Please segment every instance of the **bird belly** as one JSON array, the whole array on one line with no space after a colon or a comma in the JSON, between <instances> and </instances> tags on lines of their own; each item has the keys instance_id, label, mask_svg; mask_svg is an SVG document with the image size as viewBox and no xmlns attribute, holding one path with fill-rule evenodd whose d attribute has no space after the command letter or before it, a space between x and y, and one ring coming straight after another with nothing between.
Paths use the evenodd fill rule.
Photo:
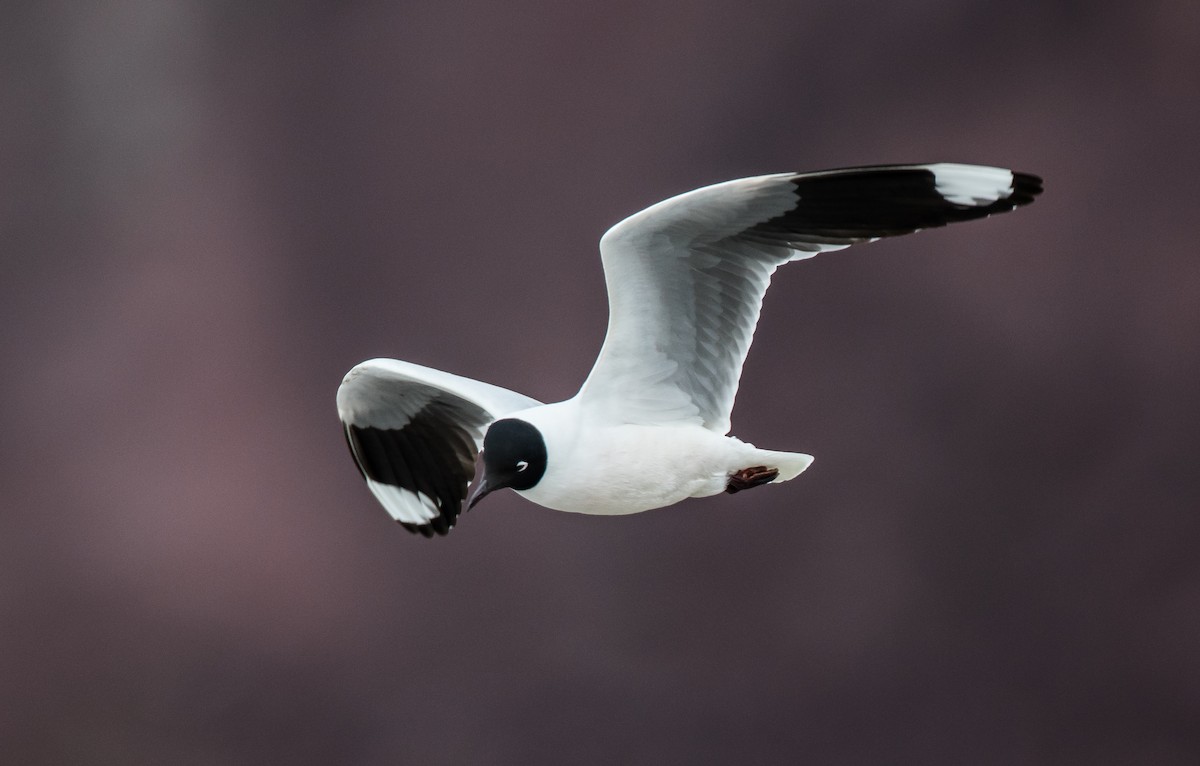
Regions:
<instances>
[{"instance_id":1,"label":"bird belly","mask_svg":"<svg viewBox=\"0 0 1200 766\"><path fill-rule=\"evenodd\" d=\"M581 447L548 462L546 473L536 487L518 493L536 503L557 510L580 513L606 515L632 514L673 504L689 497L709 496L724 491L729 474L746 444L697 426L645 426L627 424L592 428L575 441Z\"/></svg>"}]
</instances>

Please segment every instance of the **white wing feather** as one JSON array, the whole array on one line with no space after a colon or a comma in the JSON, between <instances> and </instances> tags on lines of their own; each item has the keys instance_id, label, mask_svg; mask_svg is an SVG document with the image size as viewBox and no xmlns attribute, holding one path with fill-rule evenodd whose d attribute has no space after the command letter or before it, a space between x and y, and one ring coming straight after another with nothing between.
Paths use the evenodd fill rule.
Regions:
<instances>
[{"instance_id":1,"label":"white wing feather","mask_svg":"<svg viewBox=\"0 0 1200 766\"><path fill-rule=\"evenodd\" d=\"M600 355L578 395L579 403L609 421L650 423L695 422L724 435L730 428L730 415L743 366L771 276L784 263L858 243L982 217L1029 203L1041 190L1041 179L1001 168L943 163L929 165L877 166L799 174L785 173L740 179L706 187L662 201L616 224L600 242L610 307L608 330Z\"/></svg>"}]
</instances>

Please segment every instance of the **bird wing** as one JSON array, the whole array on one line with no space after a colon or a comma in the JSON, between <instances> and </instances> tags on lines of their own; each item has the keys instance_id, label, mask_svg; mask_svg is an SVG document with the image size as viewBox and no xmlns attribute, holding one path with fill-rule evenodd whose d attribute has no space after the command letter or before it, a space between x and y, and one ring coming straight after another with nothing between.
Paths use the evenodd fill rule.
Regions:
<instances>
[{"instance_id":1,"label":"bird wing","mask_svg":"<svg viewBox=\"0 0 1200 766\"><path fill-rule=\"evenodd\" d=\"M488 424L506 414L541 404L536 400L494 385L394 359L373 359L355 366L345 377L337 393L337 407L351 453L370 490L394 519L408 530L429 537L435 534L444 535L453 527L474 474L474 463Z\"/></svg>"},{"instance_id":2,"label":"bird wing","mask_svg":"<svg viewBox=\"0 0 1200 766\"><path fill-rule=\"evenodd\" d=\"M859 243L983 217L1030 203L1041 190L1041 178L1000 168L944 163L863 167L800 174L785 173L734 180L695 190L660 202L618 223L603 236L600 246L610 306L607 334L597 361L578 394L579 402L610 421L656 423L691 421L723 434L730 430L730 415L743 365L771 276L779 265Z\"/></svg>"}]
</instances>

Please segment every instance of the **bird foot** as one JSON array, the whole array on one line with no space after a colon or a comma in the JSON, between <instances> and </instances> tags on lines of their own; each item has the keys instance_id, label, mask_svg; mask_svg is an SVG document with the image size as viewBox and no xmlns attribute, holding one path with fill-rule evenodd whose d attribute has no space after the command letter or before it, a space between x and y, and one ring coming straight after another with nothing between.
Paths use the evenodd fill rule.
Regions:
<instances>
[{"instance_id":1,"label":"bird foot","mask_svg":"<svg viewBox=\"0 0 1200 766\"><path fill-rule=\"evenodd\" d=\"M729 475L725 492L731 494L773 481L779 474L779 469L769 468L765 466L756 466L743 469Z\"/></svg>"}]
</instances>

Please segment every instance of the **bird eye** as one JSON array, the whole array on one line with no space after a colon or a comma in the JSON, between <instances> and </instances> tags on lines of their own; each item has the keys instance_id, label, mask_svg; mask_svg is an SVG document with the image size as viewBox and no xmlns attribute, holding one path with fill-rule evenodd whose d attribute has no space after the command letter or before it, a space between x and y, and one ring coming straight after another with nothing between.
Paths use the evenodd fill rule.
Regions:
<instances>
[{"instance_id":1,"label":"bird eye","mask_svg":"<svg viewBox=\"0 0 1200 766\"><path fill-rule=\"evenodd\" d=\"M516 465L518 472L522 472L526 470L529 465L527 461L522 460L518 461Z\"/></svg>"}]
</instances>

